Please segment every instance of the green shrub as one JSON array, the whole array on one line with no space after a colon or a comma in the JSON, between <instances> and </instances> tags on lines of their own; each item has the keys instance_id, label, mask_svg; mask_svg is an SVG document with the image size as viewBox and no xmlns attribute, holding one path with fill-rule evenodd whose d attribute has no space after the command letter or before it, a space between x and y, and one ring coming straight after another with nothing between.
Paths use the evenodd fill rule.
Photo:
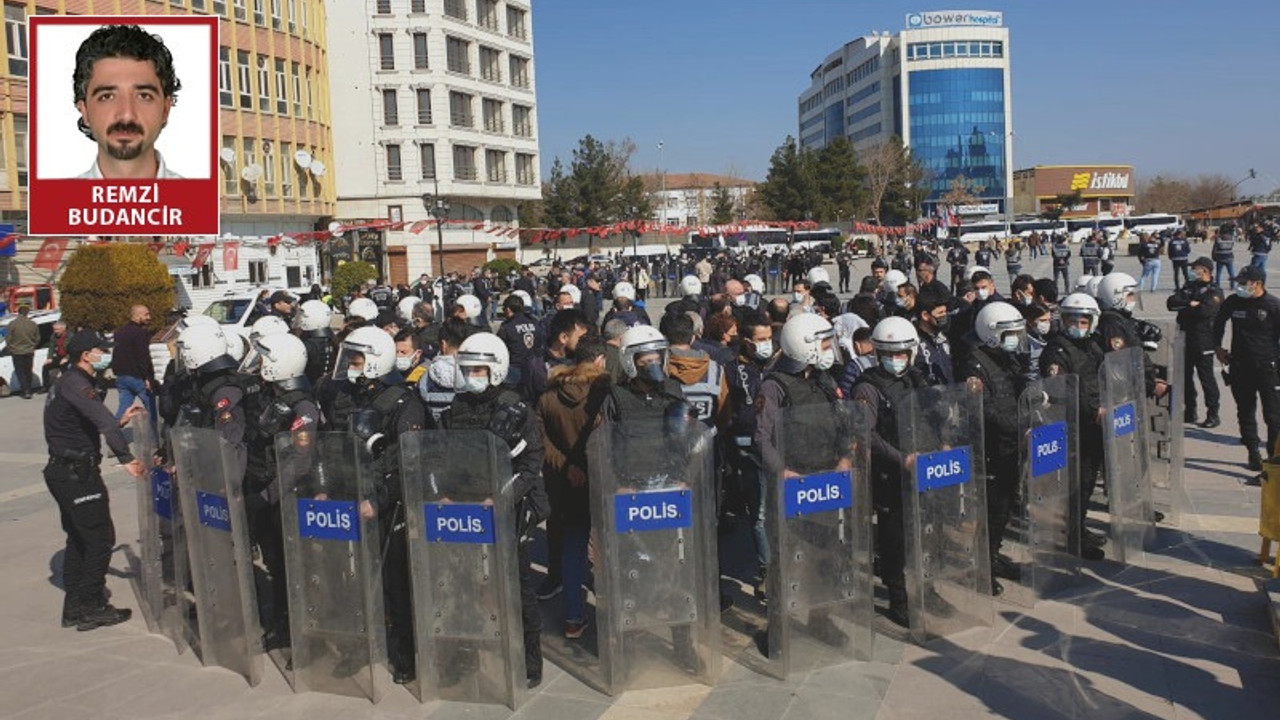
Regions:
<instances>
[{"instance_id":1,"label":"green shrub","mask_svg":"<svg viewBox=\"0 0 1280 720\"><path fill-rule=\"evenodd\" d=\"M484 264L483 268L487 269L493 272L501 289L507 289L508 283L508 277L512 271L519 272L521 265L518 261L512 258L497 258Z\"/></svg>"},{"instance_id":2,"label":"green shrub","mask_svg":"<svg viewBox=\"0 0 1280 720\"><path fill-rule=\"evenodd\" d=\"M331 284L332 294L335 298L343 297L354 288L362 285L369 280L378 278L377 268L370 263L362 261L350 261L342 264L334 271Z\"/></svg>"},{"instance_id":3,"label":"green shrub","mask_svg":"<svg viewBox=\"0 0 1280 720\"><path fill-rule=\"evenodd\" d=\"M145 244L119 242L99 245L82 245L72 253L59 282L63 318L71 329L80 327L111 331L127 322L131 306L138 304L147 306L151 312L151 331L157 331L176 301L174 281L167 269Z\"/></svg>"}]
</instances>

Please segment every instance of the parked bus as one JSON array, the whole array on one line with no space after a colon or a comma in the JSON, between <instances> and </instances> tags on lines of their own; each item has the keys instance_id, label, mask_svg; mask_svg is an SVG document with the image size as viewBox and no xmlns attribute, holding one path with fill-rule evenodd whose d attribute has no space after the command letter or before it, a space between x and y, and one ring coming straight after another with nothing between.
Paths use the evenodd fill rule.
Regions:
<instances>
[{"instance_id":1,"label":"parked bus","mask_svg":"<svg viewBox=\"0 0 1280 720\"><path fill-rule=\"evenodd\" d=\"M1038 233L1042 235L1049 235L1067 232L1067 223L1062 220L1053 220L1038 218L1015 220L1011 225L1011 234L1025 239L1033 233Z\"/></svg>"},{"instance_id":2,"label":"parked bus","mask_svg":"<svg viewBox=\"0 0 1280 720\"><path fill-rule=\"evenodd\" d=\"M1067 221L1067 229L1072 243L1080 243L1090 236L1095 229L1102 230L1108 240L1115 240L1124 228L1124 218L1098 218L1085 218L1071 219Z\"/></svg>"},{"instance_id":3,"label":"parked bus","mask_svg":"<svg viewBox=\"0 0 1280 720\"><path fill-rule=\"evenodd\" d=\"M1185 228L1181 218L1176 215L1163 213L1152 213L1143 215L1133 216L1124 219L1124 227L1128 229L1131 234L1142 233L1156 233L1164 231L1177 231Z\"/></svg>"},{"instance_id":4,"label":"parked bus","mask_svg":"<svg viewBox=\"0 0 1280 720\"><path fill-rule=\"evenodd\" d=\"M1006 225L1004 221L978 221L974 222L963 222L958 229L958 239L964 243L976 243L984 241L995 242L1005 237L1006 233Z\"/></svg>"}]
</instances>

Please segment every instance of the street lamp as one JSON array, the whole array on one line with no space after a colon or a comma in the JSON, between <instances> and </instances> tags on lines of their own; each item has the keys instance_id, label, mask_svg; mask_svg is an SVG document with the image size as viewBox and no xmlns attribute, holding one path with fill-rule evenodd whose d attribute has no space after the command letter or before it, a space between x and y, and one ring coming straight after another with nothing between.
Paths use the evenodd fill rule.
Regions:
<instances>
[{"instance_id":1,"label":"street lamp","mask_svg":"<svg viewBox=\"0 0 1280 720\"><path fill-rule=\"evenodd\" d=\"M449 199L438 194L438 180L435 185L436 194L423 194L422 199L424 208L430 216L436 219L438 243L437 249L439 276L443 281L445 274L443 240L443 220L448 218L450 211L450 204Z\"/></svg>"},{"instance_id":2,"label":"street lamp","mask_svg":"<svg viewBox=\"0 0 1280 720\"><path fill-rule=\"evenodd\" d=\"M1006 240L1010 237L1013 212L1012 205L1012 188L1008 187L1009 167L1012 154L1009 145L1015 133L1010 129L1004 135L1005 142L1001 148L1003 164L1006 171L1001 180L1005 190L1002 199L1004 206L1004 219L1005 229L1004 236ZM1000 133L992 131L987 131L987 135L994 137L1001 137Z\"/></svg>"},{"instance_id":3,"label":"street lamp","mask_svg":"<svg viewBox=\"0 0 1280 720\"><path fill-rule=\"evenodd\" d=\"M661 185L660 198L661 206L660 225L666 227L666 205L667 201L665 193L666 192L664 159L664 149L665 145L664 141L659 140L657 144L657 148L660 157L659 164L660 181Z\"/></svg>"},{"instance_id":4,"label":"street lamp","mask_svg":"<svg viewBox=\"0 0 1280 720\"><path fill-rule=\"evenodd\" d=\"M1235 192L1241 184L1249 180L1256 179L1257 176L1256 169L1250 168L1247 175L1233 185L1232 194L1232 200L1235 200Z\"/></svg>"},{"instance_id":5,"label":"street lamp","mask_svg":"<svg viewBox=\"0 0 1280 720\"><path fill-rule=\"evenodd\" d=\"M639 231L633 224L632 228L633 242L633 262L638 260L638 243ZM637 219L638 209L636 205L632 205L627 209L629 210L628 217L633 221Z\"/></svg>"}]
</instances>

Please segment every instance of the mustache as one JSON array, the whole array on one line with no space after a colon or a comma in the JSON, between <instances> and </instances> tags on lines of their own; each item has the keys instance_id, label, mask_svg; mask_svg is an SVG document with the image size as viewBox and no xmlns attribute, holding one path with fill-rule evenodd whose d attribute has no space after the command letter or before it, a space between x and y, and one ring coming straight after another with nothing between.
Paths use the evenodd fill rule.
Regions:
<instances>
[{"instance_id":1,"label":"mustache","mask_svg":"<svg viewBox=\"0 0 1280 720\"><path fill-rule=\"evenodd\" d=\"M110 134L118 131L123 132L131 132L137 134L144 134L144 129L138 124L131 122L118 122L108 127L107 132Z\"/></svg>"}]
</instances>

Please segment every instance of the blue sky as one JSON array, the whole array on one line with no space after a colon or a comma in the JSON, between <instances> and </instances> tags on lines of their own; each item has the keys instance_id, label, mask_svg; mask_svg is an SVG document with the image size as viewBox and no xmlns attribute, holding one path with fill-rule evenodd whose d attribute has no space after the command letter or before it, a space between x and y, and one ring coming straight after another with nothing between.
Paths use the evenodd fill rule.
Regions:
<instances>
[{"instance_id":1,"label":"blue sky","mask_svg":"<svg viewBox=\"0 0 1280 720\"><path fill-rule=\"evenodd\" d=\"M578 139L588 133L602 139L631 138L639 146L633 167L644 172L659 167L658 140L666 141L663 162L669 172L728 172L762 180L772 151L789 134L796 135L796 98L808 85L808 74L832 49L871 30L902 30L906 13L919 10L984 9L1001 11L1010 30L1015 165L1101 163L1134 164L1139 176L1220 172L1238 179L1255 167L1260 179L1241 184L1241 193L1267 192L1280 186L1280 38L1280 3L1275 0L1194 0L1185 3L1145 0L936 3L834 0L535 0L533 17L541 149L544 171L556 155L567 159Z\"/></svg>"}]
</instances>

